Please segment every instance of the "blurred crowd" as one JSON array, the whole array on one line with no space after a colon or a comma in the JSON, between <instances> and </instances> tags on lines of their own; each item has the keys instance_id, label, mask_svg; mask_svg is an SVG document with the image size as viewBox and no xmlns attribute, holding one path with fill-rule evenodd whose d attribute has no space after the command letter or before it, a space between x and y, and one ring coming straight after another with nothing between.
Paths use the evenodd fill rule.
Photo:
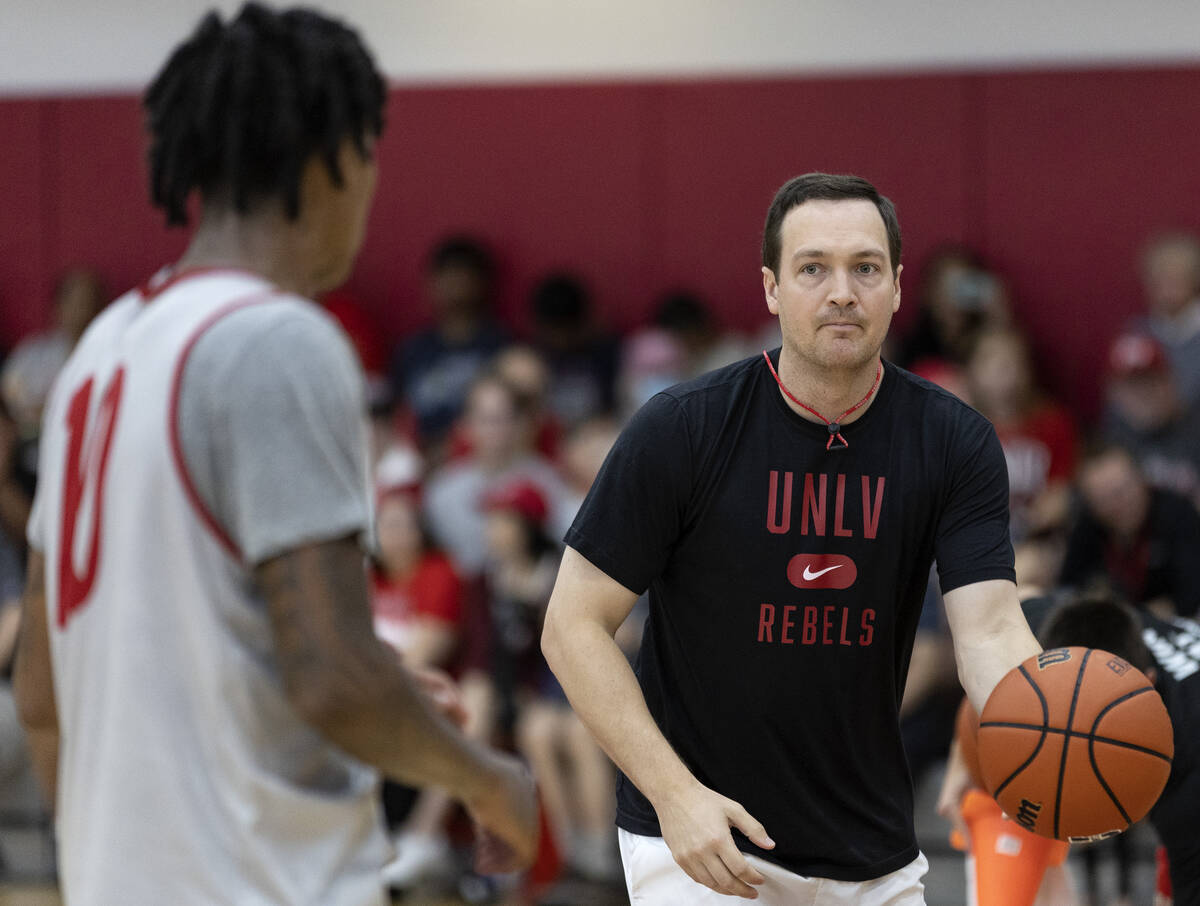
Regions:
<instances>
[{"instance_id":1,"label":"blurred crowd","mask_svg":"<svg viewBox=\"0 0 1200 906\"><path fill-rule=\"evenodd\" d=\"M546 884L557 878L620 885L613 823L613 769L579 722L539 652L540 623L555 578L563 535L625 420L660 389L780 343L774 323L752 338L726 330L702 295L681 290L658 300L650 323L622 337L605 330L583 278L567 272L547 274L528 296L528 331L520 336L493 315L496 270L491 251L469 236L443 240L426 259L425 297L430 323L392 349L366 307L344 291L321 300L357 349L367 377L377 518L370 572L377 632L409 667L443 669L460 683L469 733L513 747L527 759L540 784L552 852L536 867ZM917 290L919 311L909 331L891 336L885 356L964 399L993 422L1007 457L1018 584L1022 595L1105 586L1136 606L1191 617L1200 604L1200 238L1177 232L1150 238L1140 263L1145 297L1104 356L1104 411L1086 423L1041 382L1032 344L1014 316L1007 280L968 248L947 245L924 263ZM0 670L8 677L18 625L25 521L35 485L40 412L57 371L108 293L91 271L72 268L56 285L50 329L20 341L5 358L0 380ZM946 756L961 695L935 575L931 580L902 707L902 721L915 780ZM454 804L441 793L385 787L384 807L399 846L385 878L399 890L437 879L476 887L492 882L464 875L459 846L470 834ZM7 685L0 695L0 816L35 808L36 794ZM620 632L619 642L634 658L645 614L643 602Z\"/></svg>"}]
</instances>

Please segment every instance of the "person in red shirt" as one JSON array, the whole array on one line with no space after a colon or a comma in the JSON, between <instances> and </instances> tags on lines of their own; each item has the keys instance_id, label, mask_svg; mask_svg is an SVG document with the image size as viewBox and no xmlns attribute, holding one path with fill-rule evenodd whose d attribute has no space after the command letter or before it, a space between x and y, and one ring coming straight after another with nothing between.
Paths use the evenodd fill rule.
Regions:
<instances>
[{"instance_id":1,"label":"person in red shirt","mask_svg":"<svg viewBox=\"0 0 1200 906\"><path fill-rule=\"evenodd\" d=\"M1003 448L1009 472L1011 529L1015 541L1064 525L1070 502L1070 484L1076 462L1077 432L1073 419L1064 407L1046 396L1036 383L1029 347L1023 335L1009 329L992 329L980 335L967 362L967 383L970 403L992 422Z\"/></svg>"},{"instance_id":2,"label":"person in red shirt","mask_svg":"<svg viewBox=\"0 0 1200 906\"><path fill-rule=\"evenodd\" d=\"M463 610L464 586L448 558L432 546L421 524L417 485L387 489L379 498L377 513L378 553L372 571L372 604L376 634L395 648L406 664L413 669L428 667L449 668L458 643Z\"/></svg>"},{"instance_id":3,"label":"person in red shirt","mask_svg":"<svg viewBox=\"0 0 1200 906\"><path fill-rule=\"evenodd\" d=\"M462 660L464 613L468 590L446 555L434 548L420 520L420 487L414 483L384 489L379 495L376 514L377 552L371 570L371 599L376 635L395 649L398 656L411 671L437 669L458 676ZM383 878L390 888L405 889L427 879L450 875L456 866L445 828L453 804L443 791L435 789L414 790L385 783L383 804L390 824L405 815L395 839L396 858L383 869ZM485 710L467 685L460 690L465 719L464 731L475 739L485 737L488 720L480 714Z\"/></svg>"}]
</instances>

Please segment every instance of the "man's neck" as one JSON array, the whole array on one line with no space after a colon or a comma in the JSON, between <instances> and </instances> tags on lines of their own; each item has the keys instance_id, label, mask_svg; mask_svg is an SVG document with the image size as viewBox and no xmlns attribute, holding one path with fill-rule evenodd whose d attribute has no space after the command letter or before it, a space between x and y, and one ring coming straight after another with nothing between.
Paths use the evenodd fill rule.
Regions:
<instances>
[{"instance_id":1,"label":"man's neck","mask_svg":"<svg viewBox=\"0 0 1200 906\"><path fill-rule=\"evenodd\" d=\"M186 250L175 266L179 270L207 267L224 267L242 269L258 274L283 290L311 298L319 290L312 277L311 263L314 259L303 230L296 223L288 221L281 214L269 213L251 216L242 216L227 210L210 210L205 213Z\"/></svg>"},{"instance_id":2,"label":"man's neck","mask_svg":"<svg viewBox=\"0 0 1200 906\"><path fill-rule=\"evenodd\" d=\"M791 395L830 421L836 420L870 394L869 398L851 413L840 419L840 424L849 424L860 418L873 402L882 383L881 362L877 355L862 366L851 369L835 369L808 363L797 356L789 355L785 345L781 351L778 372L780 381ZM822 423L813 414L798 406L780 390L789 407L807 420ZM876 384L877 374L881 380Z\"/></svg>"}]
</instances>

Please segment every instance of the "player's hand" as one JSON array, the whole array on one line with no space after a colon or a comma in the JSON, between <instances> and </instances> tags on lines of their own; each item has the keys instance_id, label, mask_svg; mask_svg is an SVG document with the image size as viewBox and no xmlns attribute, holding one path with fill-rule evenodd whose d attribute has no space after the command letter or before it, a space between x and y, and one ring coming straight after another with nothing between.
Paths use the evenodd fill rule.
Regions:
<instances>
[{"instance_id":1,"label":"player's hand","mask_svg":"<svg viewBox=\"0 0 1200 906\"><path fill-rule=\"evenodd\" d=\"M675 797L671 802L656 806L663 838L680 868L696 882L719 893L751 899L758 898L756 887L766 881L735 845L730 828L735 827L762 849L772 849L775 845L762 825L738 803L698 783L686 795Z\"/></svg>"},{"instance_id":2,"label":"player's hand","mask_svg":"<svg viewBox=\"0 0 1200 906\"><path fill-rule=\"evenodd\" d=\"M953 829L959 833L969 850L970 844L969 830L962 814L962 801L966 793L974 786L956 738L952 744L936 806L937 812L952 825Z\"/></svg>"},{"instance_id":3,"label":"player's hand","mask_svg":"<svg viewBox=\"0 0 1200 906\"><path fill-rule=\"evenodd\" d=\"M464 803L475 823L477 836L476 869L482 874L506 873L528 867L533 862L537 852L539 829L539 816L536 790L532 776L517 759L493 751L490 756L493 760L487 781L478 795Z\"/></svg>"},{"instance_id":4,"label":"player's hand","mask_svg":"<svg viewBox=\"0 0 1200 906\"><path fill-rule=\"evenodd\" d=\"M463 702L458 684L446 672L430 667L405 667L421 690L439 712L461 729L465 727L469 716Z\"/></svg>"}]
</instances>

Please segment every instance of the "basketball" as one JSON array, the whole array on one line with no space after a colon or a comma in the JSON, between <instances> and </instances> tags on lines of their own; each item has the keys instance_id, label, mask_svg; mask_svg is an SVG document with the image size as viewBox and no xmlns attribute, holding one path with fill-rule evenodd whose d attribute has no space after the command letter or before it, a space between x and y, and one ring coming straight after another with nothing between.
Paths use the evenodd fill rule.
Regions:
<instances>
[{"instance_id":1,"label":"basketball","mask_svg":"<svg viewBox=\"0 0 1200 906\"><path fill-rule=\"evenodd\" d=\"M979 762L978 745L979 718L969 699L964 696L957 713L955 725L955 735L959 742L960 752L973 785L983 789L984 784Z\"/></svg>"},{"instance_id":2,"label":"basketball","mask_svg":"<svg viewBox=\"0 0 1200 906\"><path fill-rule=\"evenodd\" d=\"M1102 650L1074 647L1046 650L1009 671L989 697L980 720L978 756L985 785L1008 815L1033 833L1076 842L1118 834L1149 811L1166 785L1174 754L1173 729L1164 704L1146 676L1123 659Z\"/></svg>"}]
</instances>

